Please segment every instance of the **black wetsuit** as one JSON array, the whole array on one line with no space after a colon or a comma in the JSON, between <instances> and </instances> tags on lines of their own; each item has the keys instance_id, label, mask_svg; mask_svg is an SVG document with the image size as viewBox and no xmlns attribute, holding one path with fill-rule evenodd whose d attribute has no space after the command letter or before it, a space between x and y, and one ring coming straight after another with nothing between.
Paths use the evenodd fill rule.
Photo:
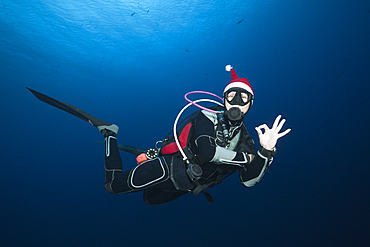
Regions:
<instances>
[{"instance_id":1,"label":"black wetsuit","mask_svg":"<svg viewBox=\"0 0 370 247\"><path fill-rule=\"evenodd\" d=\"M149 205L156 205L165 203L173 200L184 194L193 192L194 194L198 194L208 187L221 183L224 178L238 170L240 179L244 186L251 187L260 180L272 161L272 157L268 153L255 150L253 141L246 129L243 122L232 127L228 126L231 137L231 141L226 141L222 136L222 132L221 127L217 120L216 114L201 111L194 120L193 131L189 145L191 150L197 157L198 162L202 170L202 176L193 182L188 176L186 171L187 166L183 161L181 154L178 152L174 154L161 156L151 160L146 161L132 169L122 172L122 162L120 157L115 136L107 136L105 140L106 145L105 168L105 187L109 192L114 194L144 191L144 200ZM251 161L247 154L256 154L255 158Z\"/></svg>"}]
</instances>

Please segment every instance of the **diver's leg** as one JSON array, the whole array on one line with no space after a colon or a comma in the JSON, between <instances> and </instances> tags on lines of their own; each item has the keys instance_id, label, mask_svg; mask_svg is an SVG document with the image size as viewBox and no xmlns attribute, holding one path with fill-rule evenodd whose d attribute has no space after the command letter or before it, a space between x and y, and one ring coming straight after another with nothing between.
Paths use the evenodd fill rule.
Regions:
<instances>
[{"instance_id":1,"label":"diver's leg","mask_svg":"<svg viewBox=\"0 0 370 247\"><path fill-rule=\"evenodd\" d=\"M114 125L110 126L107 126L103 129L101 129L101 133L104 135L105 139L105 165L104 163L105 170L105 182L104 186L108 192L113 193L111 186L111 183L115 176L122 173L122 161L120 156L116 138L116 135L118 131L118 126Z\"/></svg>"},{"instance_id":2,"label":"diver's leg","mask_svg":"<svg viewBox=\"0 0 370 247\"><path fill-rule=\"evenodd\" d=\"M149 160L129 170L119 174L116 172L114 177L110 183L110 187L113 193L126 193L144 191L152 188L159 189L176 190L169 176L169 168L164 158L158 156L157 158Z\"/></svg>"},{"instance_id":3,"label":"diver's leg","mask_svg":"<svg viewBox=\"0 0 370 247\"><path fill-rule=\"evenodd\" d=\"M105 155L105 187L107 191L114 194L135 192L148 190L148 188L169 189L175 189L172 182L169 178L169 166L164 158L156 158L145 162L138 166L124 172L122 172L122 161L119 152L116 136L119 127L115 125L105 126L101 131L105 138L105 144L106 148Z\"/></svg>"}]
</instances>

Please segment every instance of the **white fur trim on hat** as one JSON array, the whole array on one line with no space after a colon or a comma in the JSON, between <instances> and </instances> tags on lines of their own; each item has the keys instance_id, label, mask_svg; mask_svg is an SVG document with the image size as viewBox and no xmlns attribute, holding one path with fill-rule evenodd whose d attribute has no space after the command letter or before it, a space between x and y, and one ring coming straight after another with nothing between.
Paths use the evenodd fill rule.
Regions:
<instances>
[{"instance_id":1,"label":"white fur trim on hat","mask_svg":"<svg viewBox=\"0 0 370 247\"><path fill-rule=\"evenodd\" d=\"M242 82L233 82L229 84L225 87L224 92L224 93L230 89L231 88L240 88L244 89L253 95L254 95L253 91L246 83Z\"/></svg>"}]
</instances>

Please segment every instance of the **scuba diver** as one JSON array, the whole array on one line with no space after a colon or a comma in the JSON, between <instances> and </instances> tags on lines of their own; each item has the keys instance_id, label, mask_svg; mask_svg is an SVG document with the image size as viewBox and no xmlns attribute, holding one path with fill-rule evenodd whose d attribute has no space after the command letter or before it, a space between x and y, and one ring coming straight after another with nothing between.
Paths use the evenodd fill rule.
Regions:
<instances>
[{"instance_id":1,"label":"scuba diver","mask_svg":"<svg viewBox=\"0 0 370 247\"><path fill-rule=\"evenodd\" d=\"M166 138L162 143L161 147L156 149L142 150L130 146L118 144L116 137L119 129L117 125L103 121L75 107L28 88L38 99L88 122L99 130L105 138L105 189L112 194L118 194L144 191L144 201L151 206L167 203L185 194L190 193L197 195L203 193L209 202L214 202L212 196L205 190L220 183L226 178L238 170L241 183L246 187L251 187L260 181L272 162L275 154L277 140L289 133L291 128L279 133L285 122L280 115L276 118L271 129L265 123L255 128L259 137L260 147L257 152L254 143L245 126L244 117L250 109L254 100L254 92L247 78L239 78L231 66L227 65L225 69L231 73L231 80L224 89L222 98L209 92L197 91L186 93L185 98L189 103L180 112L175 121L173 129L173 135ZM122 170L122 161L119 153L120 149L137 155L138 166L126 171ZM184 123L179 127L177 123L184 110L192 105L202 108L184 119ZM218 97L223 103L208 99L189 100L187 96L194 93L202 93ZM219 104L209 108L203 107L197 103L206 101Z\"/></svg>"},{"instance_id":2,"label":"scuba diver","mask_svg":"<svg viewBox=\"0 0 370 247\"><path fill-rule=\"evenodd\" d=\"M276 144L278 139L289 133L290 128L279 134L286 119L281 120L280 114L276 119L271 129L265 124L256 127L261 147L256 153L254 142L245 127L244 117L253 104L254 92L248 80L244 78L238 78L234 69L229 64L225 69L231 72L231 80L224 89L222 106L218 106L211 108L202 107L195 102L189 100L185 97L190 103L201 108L198 112L194 113L192 117L182 129L179 138L176 134L176 121L174 128L175 141L167 138L159 150L159 155L152 150L146 153L140 154L137 159L139 165L127 171L122 171L122 161L120 157L116 136L119 128L115 124L97 126L100 132L104 135L106 148L105 159L105 187L108 192L115 194L144 191L144 201L151 206L167 203L187 193L199 194L204 193L209 201L213 202L212 196L204 190L222 182L227 177L238 170L241 183L246 187L251 187L261 180L264 174L268 169L276 152Z\"/></svg>"}]
</instances>

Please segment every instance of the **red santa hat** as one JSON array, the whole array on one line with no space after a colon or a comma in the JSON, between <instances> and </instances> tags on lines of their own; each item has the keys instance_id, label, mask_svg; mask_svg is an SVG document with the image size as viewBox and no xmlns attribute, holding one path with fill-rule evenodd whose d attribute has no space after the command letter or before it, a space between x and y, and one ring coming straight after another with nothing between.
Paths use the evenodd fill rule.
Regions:
<instances>
[{"instance_id":1,"label":"red santa hat","mask_svg":"<svg viewBox=\"0 0 370 247\"><path fill-rule=\"evenodd\" d=\"M231 79L232 79L229 84L225 87L224 92L224 93L230 89L233 88L240 88L244 89L250 93L254 96L254 93L252 88L249 82L246 78L238 78L238 77L235 71L231 65L227 65L225 68L226 71L231 71Z\"/></svg>"}]
</instances>

